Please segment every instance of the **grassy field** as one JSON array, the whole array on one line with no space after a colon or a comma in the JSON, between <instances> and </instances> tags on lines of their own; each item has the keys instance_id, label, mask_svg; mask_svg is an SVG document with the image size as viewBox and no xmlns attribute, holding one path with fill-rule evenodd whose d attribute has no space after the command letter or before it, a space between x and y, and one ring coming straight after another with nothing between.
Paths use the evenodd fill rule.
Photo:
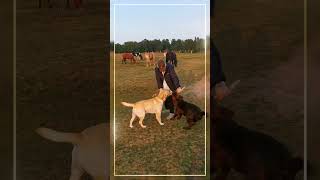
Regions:
<instances>
[{"instance_id":1,"label":"grassy field","mask_svg":"<svg viewBox=\"0 0 320 180\"><path fill-rule=\"evenodd\" d=\"M151 98L153 94L157 91L154 69L154 67L145 67L144 61L137 64L121 64L121 54L116 54L115 63L115 106L116 120L115 125L116 129L115 156L116 174L156 174L160 175L164 174L179 175L185 174L192 175L205 174L205 117L190 130L184 130L183 127L186 126L185 117L178 121L166 120L167 112L162 114L162 120L165 125L161 127L155 119L155 115L147 115L144 122L147 128L142 130L136 119L134 123L134 128L129 128L129 121L131 117L132 108L125 107L119 103L122 101L133 102ZM178 60L178 66L176 70L180 80L181 85L187 87L200 80L204 75L205 62L204 53L198 54L177 54ZM194 98L194 94L189 93L183 97L188 101L197 105L204 111L204 98L200 99ZM156 53L156 59L158 60L162 54ZM113 62L111 66L113 70ZM208 62L207 67L210 67Z\"/></svg>"},{"instance_id":2,"label":"grassy field","mask_svg":"<svg viewBox=\"0 0 320 180\"><path fill-rule=\"evenodd\" d=\"M56 6L51 9L47 8L37 9L37 1L17 1L17 107L17 179L22 180L68 180L70 175L71 156L72 144L50 142L38 136L33 130L41 125L59 130L77 132L95 124L108 121L108 109L105 105L108 101L107 90L108 76L106 49L106 42L107 32L105 12L106 2L97 0L92 0L85 9L79 10ZM88 176L83 178L89 180Z\"/></svg>"},{"instance_id":3,"label":"grassy field","mask_svg":"<svg viewBox=\"0 0 320 180\"><path fill-rule=\"evenodd\" d=\"M79 11L60 8L46 9L38 9L35 1L17 1L17 154L17 180L65 180L69 178L72 145L66 144L58 144L44 140L34 133L34 129L42 125L64 131L80 131L89 126L108 120L108 109L105 105L109 99L105 96L108 91L108 71L106 62L110 59L106 55L106 39L108 35L106 29L106 13L103 9L105 4L97 0L91 1L86 8ZM283 142L297 155L303 155L303 130L304 126L303 83L303 2L296 0L270 1L256 0L244 1L230 0L217 3L214 33L214 39L222 54L224 70L229 82L240 79L240 83L233 95L224 100L224 104L236 111L235 119L242 125L271 135ZM165 125L161 128L151 115L146 116L145 123L148 129L141 129L135 122L133 130L128 128L131 109L116 103L116 109L119 110L117 147L117 164L127 169L119 169L118 173L137 173L142 172L165 173L201 173L203 169L203 135L204 121L200 121L192 130L186 132L182 129L184 121L164 121ZM140 64L136 65L127 64L123 66L118 60L116 66L119 70L117 77L126 79L117 83L119 98L116 102L124 100L131 102L151 97L156 89L153 70ZM181 64L177 70L183 86L201 79L203 64L199 64L199 54L188 55L178 54ZM241 174L233 173L228 180L242 180ZM203 108L202 103L189 96L190 100ZM190 74L188 67L194 68ZM145 153L141 156L137 151ZM300 175L299 180L303 179Z\"/></svg>"}]
</instances>

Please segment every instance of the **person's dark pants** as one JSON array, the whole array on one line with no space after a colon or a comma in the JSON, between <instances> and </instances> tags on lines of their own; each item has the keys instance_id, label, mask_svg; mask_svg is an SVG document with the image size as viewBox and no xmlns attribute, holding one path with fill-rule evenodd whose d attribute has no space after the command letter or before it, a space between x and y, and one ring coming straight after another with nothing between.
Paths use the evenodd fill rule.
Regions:
<instances>
[{"instance_id":1,"label":"person's dark pants","mask_svg":"<svg viewBox=\"0 0 320 180\"><path fill-rule=\"evenodd\" d=\"M167 59L166 58L166 63L169 63L175 66L176 68L177 66L177 60Z\"/></svg>"},{"instance_id":2,"label":"person's dark pants","mask_svg":"<svg viewBox=\"0 0 320 180\"><path fill-rule=\"evenodd\" d=\"M174 60L174 66L177 67L177 60Z\"/></svg>"},{"instance_id":3,"label":"person's dark pants","mask_svg":"<svg viewBox=\"0 0 320 180\"><path fill-rule=\"evenodd\" d=\"M165 107L165 108L170 110L170 113L174 113L174 105L172 99L172 95L171 95L169 96L168 96L164 103Z\"/></svg>"}]
</instances>

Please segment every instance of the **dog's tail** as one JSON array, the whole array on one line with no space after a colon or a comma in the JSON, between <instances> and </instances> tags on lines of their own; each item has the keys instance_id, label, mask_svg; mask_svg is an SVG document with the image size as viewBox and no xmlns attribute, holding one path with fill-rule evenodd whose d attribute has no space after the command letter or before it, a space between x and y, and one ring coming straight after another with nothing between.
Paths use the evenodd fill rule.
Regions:
<instances>
[{"instance_id":1,"label":"dog's tail","mask_svg":"<svg viewBox=\"0 0 320 180\"><path fill-rule=\"evenodd\" d=\"M39 135L47 139L57 142L62 142L71 143L75 145L80 143L82 139L83 138L81 133L73 133L59 132L51 129L45 128L39 128L35 130Z\"/></svg>"},{"instance_id":2,"label":"dog's tail","mask_svg":"<svg viewBox=\"0 0 320 180\"><path fill-rule=\"evenodd\" d=\"M125 102L121 102L122 105L129 107L134 107L134 104L129 103Z\"/></svg>"}]
</instances>

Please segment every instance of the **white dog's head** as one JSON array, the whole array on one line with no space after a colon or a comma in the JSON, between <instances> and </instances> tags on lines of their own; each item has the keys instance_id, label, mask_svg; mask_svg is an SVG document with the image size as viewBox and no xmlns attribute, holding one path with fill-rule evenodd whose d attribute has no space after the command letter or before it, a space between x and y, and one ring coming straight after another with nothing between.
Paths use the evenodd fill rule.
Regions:
<instances>
[{"instance_id":1,"label":"white dog's head","mask_svg":"<svg viewBox=\"0 0 320 180\"><path fill-rule=\"evenodd\" d=\"M165 90L161 88L159 91L158 95L156 96L158 97L164 101L165 101L168 96L172 94L171 93L169 90Z\"/></svg>"}]
</instances>

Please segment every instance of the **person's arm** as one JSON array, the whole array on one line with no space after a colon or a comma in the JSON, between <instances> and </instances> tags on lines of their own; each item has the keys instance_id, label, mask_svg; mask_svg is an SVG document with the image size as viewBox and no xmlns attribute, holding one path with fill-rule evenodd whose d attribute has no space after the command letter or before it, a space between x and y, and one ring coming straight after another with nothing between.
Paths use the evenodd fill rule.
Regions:
<instances>
[{"instance_id":1,"label":"person's arm","mask_svg":"<svg viewBox=\"0 0 320 180\"><path fill-rule=\"evenodd\" d=\"M215 85L223 81L226 81L226 78L223 72L222 68L222 64L220 54L218 50L214 44L212 43L211 61L211 87L215 87Z\"/></svg>"},{"instance_id":2,"label":"person's arm","mask_svg":"<svg viewBox=\"0 0 320 180\"><path fill-rule=\"evenodd\" d=\"M160 77L161 73L159 69L160 68L155 68L155 74L157 83L158 89L163 88L163 83L161 83L161 78Z\"/></svg>"},{"instance_id":3,"label":"person's arm","mask_svg":"<svg viewBox=\"0 0 320 180\"><path fill-rule=\"evenodd\" d=\"M214 97L216 100L220 101L226 96L230 94L230 90L229 89L226 85L225 83L226 79L225 75L223 72L222 68L222 64L220 54L213 42L211 42L211 72L210 89L213 91Z\"/></svg>"},{"instance_id":4,"label":"person's arm","mask_svg":"<svg viewBox=\"0 0 320 180\"><path fill-rule=\"evenodd\" d=\"M170 58L169 55L169 52L167 52L165 58L166 56L165 60L166 58L166 62L167 64Z\"/></svg>"},{"instance_id":5,"label":"person's arm","mask_svg":"<svg viewBox=\"0 0 320 180\"><path fill-rule=\"evenodd\" d=\"M178 88L182 87L180 85L179 79L174 69L173 65L169 64L167 64L169 73L173 83L174 83L174 85L176 89L174 89L175 92L177 88Z\"/></svg>"}]
</instances>

